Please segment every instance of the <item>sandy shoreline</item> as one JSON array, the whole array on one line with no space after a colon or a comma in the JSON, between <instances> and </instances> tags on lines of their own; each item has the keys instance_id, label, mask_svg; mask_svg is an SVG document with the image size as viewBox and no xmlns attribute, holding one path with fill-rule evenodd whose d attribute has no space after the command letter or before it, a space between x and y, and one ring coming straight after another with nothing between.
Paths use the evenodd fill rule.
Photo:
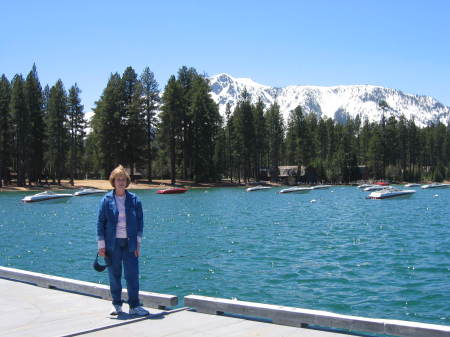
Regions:
<instances>
[{"instance_id":1,"label":"sandy shoreline","mask_svg":"<svg viewBox=\"0 0 450 337\"><path fill-rule=\"evenodd\" d=\"M51 185L24 187L19 187L12 185L5 186L0 188L0 192L23 191L33 191L56 190L76 189L85 188L93 188L110 190L112 187L108 180L101 180L90 179L86 180L74 180L74 186L70 186L69 180L62 180L62 185ZM236 183L223 182L217 183L202 183L196 184L191 181L181 180L177 180L176 187L195 188L227 187L232 187L243 186ZM128 189L132 190L157 189L164 188L170 186L170 180L154 180L152 183L144 182L131 183Z\"/></svg>"}]
</instances>

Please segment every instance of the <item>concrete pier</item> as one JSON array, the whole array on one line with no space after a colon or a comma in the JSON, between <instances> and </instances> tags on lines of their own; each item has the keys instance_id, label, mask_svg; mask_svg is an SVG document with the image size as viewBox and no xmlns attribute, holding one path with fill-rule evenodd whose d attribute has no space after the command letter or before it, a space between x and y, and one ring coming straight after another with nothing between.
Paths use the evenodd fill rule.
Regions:
<instances>
[{"instance_id":1,"label":"concrete pier","mask_svg":"<svg viewBox=\"0 0 450 337\"><path fill-rule=\"evenodd\" d=\"M101 298L108 296L101 285L10 268L0 267L0 336L78 336L82 335L95 336L184 336L188 337L199 336L230 337L256 336L327 337L362 336L372 336L376 334L388 334L394 336L433 337L450 337L450 327L412 322L374 319L334 314L327 312L192 295L184 297L186 308L172 308L178 304L178 297L170 295L142 292L141 297L150 309L151 315L147 317L135 317L125 313L118 316L110 316L111 302ZM347 333L339 329L347 329L352 331ZM128 309L125 304L124 309L127 313Z\"/></svg>"}]
</instances>

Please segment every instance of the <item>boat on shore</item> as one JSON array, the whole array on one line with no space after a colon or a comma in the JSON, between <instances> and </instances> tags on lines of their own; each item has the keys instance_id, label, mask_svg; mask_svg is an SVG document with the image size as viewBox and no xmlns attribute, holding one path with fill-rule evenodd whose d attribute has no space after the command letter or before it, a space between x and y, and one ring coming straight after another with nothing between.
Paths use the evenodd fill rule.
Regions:
<instances>
[{"instance_id":1,"label":"boat on shore","mask_svg":"<svg viewBox=\"0 0 450 337\"><path fill-rule=\"evenodd\" d=\"M370 199L383 199L397 197L405 196L409 196L417 192L414 190L403 190L391 187L392 188L387 188L379 191L375 191L369 194L367 198Z\"/></svg>"},{"instance_id":2,"label":"boat on shore","mask_svg":"<svg viewBox=\"0 0 450 337\"><path fill-rule=\"evenodd\" d=\"M421 186L422 189L437 188L446 188L450 187L450 184L442 183L432 183L430 184L426 184Z\"/></svg>"},{"instance_id":3,"label":"boat on shore","mask_svg":"<svg viewBox=\"0 0 450 337\"><path fill-rule=\"evenodd\" d=\"M107 190L98 189L94 188L85 188L87 189L82 189L78 191L73 194L75 196L83 196L87 195L100 194L108 192Z\"/></svg>"},{"instance_id":4,"label":"boat on shore","mask_svg":"<svg viewBox=\"0 0 450 337\"><path fill-rule=\"evenodd\" d=\"M168 189L164 189L158 190L155 192L158 194L179 194L187 192L187 189L183 188L166 188Z\"/></svg>"},{"instance_id":5,"label":"boat on shore","mask_svg":"<svg viewBox=\"0 0 450 337\"><path fill-rule=\"evenodd\" d=\"M267 190L272 188L271 186L267 186L257 185L259 186L250 187L245 190L248 192L264 190Z\"/></svg>"},{"instance_id":6,"label":"boat on shore","mask_svg":"<svg viewBox=\"0 0 450 337\"><path fill-rule=\"evenodd\" d=\"M38 193L33 195L27 196L22 199L22 201L26 203L37 202L60 199L68 198L73 197L73 194L61 193L55 193L51 191L43 191L45 192Z\"/></svg>"},{"instance_id":7,"label":"boat on shore","mask_svg":"<svg viewBox=\"0 0 450 337\"><path fill-rule=\"evenodd\" d=\"M294 187L286 188L279 191L279 193L302 193L311 191L314 188L308 187L302 187L296 186Z\"/></svg>"}]
</instances>

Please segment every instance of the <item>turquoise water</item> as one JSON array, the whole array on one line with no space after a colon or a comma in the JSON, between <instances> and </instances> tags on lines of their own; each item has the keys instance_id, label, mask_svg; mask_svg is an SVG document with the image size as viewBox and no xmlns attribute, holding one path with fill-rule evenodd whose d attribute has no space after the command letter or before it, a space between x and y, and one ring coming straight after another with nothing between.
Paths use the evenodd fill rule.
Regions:
<instances>
[{"instance_id":1,"label":"turquoise water","mask_svg":"<svg viewBox=\"0 0 450 337\"><path fill-rule=\"evenodd\" d=\"M136 191L143 203L145 221L143 251L141 262L141 288L148 291L184 295L197 294L324 310L345 314L379 318L391 318L450 325L450 189L418 190L416 194L408 198L381 200L366 200L366 194L355 187L334 187L327 190L317 190L304 194L277 194L278 188L266 191L247 193L241 188L219 188L191 190L182 195L157 195L154 190ZM29 193L0 193L0 265L94 282L107 283L107 273L97 273L90 267L96 251L96 217L100 196L75 197L65 202L20 203L20 199Z\"/></svg>"}]
</instances>

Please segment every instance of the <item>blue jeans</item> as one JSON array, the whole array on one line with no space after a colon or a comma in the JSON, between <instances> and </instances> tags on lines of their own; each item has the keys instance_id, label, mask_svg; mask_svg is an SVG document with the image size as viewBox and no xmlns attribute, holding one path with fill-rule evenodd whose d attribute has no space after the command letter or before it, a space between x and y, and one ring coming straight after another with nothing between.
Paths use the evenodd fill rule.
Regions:
<instances>
[{"instance_id":1,"label":"blue jeans","mask_svg":"<svg viewBox=\"0 0 450 337\"><path fill-rule=\"evenodd\" d=\"M131 309L140 305L138 294L139 294L139 272L138 259L133 252L130 252L128 248L128 239L122 239L116 238L115 249L107 254L111 257L111 264L108 268L111 295L113 300L113 305L122 305L123 302L121 297L122 289L121 277L122 275L122 266L123 264L124 273L127 286L128 296L128 303Z\"/></svg>"}]
</instances>

